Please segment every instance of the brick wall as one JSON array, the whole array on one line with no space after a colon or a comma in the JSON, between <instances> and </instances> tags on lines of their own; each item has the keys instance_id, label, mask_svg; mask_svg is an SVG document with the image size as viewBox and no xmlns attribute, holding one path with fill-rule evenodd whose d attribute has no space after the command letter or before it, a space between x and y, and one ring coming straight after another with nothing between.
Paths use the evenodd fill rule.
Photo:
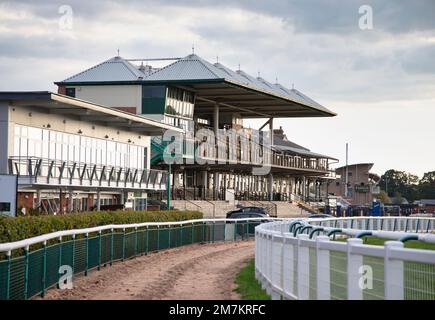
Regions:
<instances>
[{"instance_id":1,"label":"brick wall","mask_svg":"<svg viewBox=\"0 0 435 320\"><path fill-rule=\"evenodd\" d=\"M34 193L30 192L18 192L17 197L17 210L23 207L29 209L33 208L33 203Z\"/></svg>"},{"instance_id":2,"label":"brick wall","mask_svg":"<svg viewBox=\"0 0 435 320\"><path fill-rule=\"evenodd\" d=\"M66 95L66 87L64 86L58 86L58 93L64 95Z\"/></svg>"},{"instance_id":3,"label":"brick wall","mask_svg":"<svg viewBox=\"0 0 435 320\"><path fill-rule=\"evenodd\" d=\"M130 113L135 114L136 114L136 107L115 107L113 108L121 111Z\"/></svg>"}]
</instances>

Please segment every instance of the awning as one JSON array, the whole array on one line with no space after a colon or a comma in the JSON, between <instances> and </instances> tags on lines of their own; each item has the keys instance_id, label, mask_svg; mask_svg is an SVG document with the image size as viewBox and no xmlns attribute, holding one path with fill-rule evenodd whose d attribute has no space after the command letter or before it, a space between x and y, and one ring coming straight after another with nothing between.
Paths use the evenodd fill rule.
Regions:
<instances>
[{"instance_id":1,"label":"awning","mask_svg":"<svg viewBox=\"0 0 435 320\"><path fill-rule=\"evenodd\" d=\"M47 91L36 92L34 91L28 91L24 92L0 92L0 101L9 101L11 105L18 106L30 106L45 109L49 113L78 116L83 121L101 122L108 126L129 130L151 136L158 136L163 134L166 130L170 130L182 133L182 129L137 115L125 112L112 108L96 104Z\"/></svg>"}]
</instances>

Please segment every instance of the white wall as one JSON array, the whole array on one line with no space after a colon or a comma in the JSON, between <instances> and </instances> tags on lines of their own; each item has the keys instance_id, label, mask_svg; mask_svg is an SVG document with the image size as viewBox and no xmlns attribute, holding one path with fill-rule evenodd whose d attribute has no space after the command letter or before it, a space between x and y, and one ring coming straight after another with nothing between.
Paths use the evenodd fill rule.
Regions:
<instances>
[{"instance_id":1,"label":"white wall","mask_svg":"<svg viewBox=\"0 0 435 320\"><path fill-rule=\"evenodd\" d=\"M105 85L103 86L67 86L67 88L76 88L76 98L111 107L136 107L136 113L141 113L142 99L142 89L141 85Z\"/></svg>"}]
</instances>

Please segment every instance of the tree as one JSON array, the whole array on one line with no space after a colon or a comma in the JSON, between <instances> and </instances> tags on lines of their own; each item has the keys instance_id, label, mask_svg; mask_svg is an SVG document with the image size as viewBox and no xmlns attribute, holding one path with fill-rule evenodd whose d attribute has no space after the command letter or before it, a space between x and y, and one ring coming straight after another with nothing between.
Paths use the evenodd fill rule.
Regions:
<instances>
[{"instance_id":1,"label":"tree","mask_svg":"<svg viewBox=\"0 0 435 320\"><path fill-rule=\"evenodd\" d=\"M380 188L386 192L389 197L393 197L397 193L404 197L409 201L415 200L418 194L417 190L418 176L403 171L399 171L392 169L385 172L381 177L379 184Z\"/></svg>"},{"instance_id":2,"label":"tree","mask_svg":"<svg viewBox=\"0 0 435 320\"><path fill-rule=\"evenodd\" d=\"M418 188L419 198L422 199L435 199L435 171L431 171L431 172L424 173L423 178L419 181Z\"/></svg>"},{"instance_id":3,"label":"tree","mask_svg":"<svg viewBox=\"0 0 435 320\"><path fill-rule=\"evenodd\" d=\"M389 198L387 193L385 191L381 190L380 193L375 196L375 198L376 198L381 202L385 204L390 204L391 202L390 198Z\"/></svg>"}]
</instances>

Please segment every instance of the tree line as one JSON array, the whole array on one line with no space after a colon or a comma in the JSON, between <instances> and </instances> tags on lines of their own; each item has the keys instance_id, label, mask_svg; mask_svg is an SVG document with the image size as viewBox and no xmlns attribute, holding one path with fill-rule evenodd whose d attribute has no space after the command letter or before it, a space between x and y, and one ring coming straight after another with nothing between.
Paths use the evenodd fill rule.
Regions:
<instances>
[{"instance_id":1,"label":"tree line","mask_svg":"<svg viewBox=\"0 0 435 320\"><path fill-rule=\"evenodd\" d=\"M411 203L416 200L423 199L435 199L435 171L426 172L420 180L417 175L408 172L391 169L385 172L381 177L379 184L381 191L381 193L379 197L382 202L389 203L400 202L400 200L404 198Z\"/></svg>"}]
</instances>

